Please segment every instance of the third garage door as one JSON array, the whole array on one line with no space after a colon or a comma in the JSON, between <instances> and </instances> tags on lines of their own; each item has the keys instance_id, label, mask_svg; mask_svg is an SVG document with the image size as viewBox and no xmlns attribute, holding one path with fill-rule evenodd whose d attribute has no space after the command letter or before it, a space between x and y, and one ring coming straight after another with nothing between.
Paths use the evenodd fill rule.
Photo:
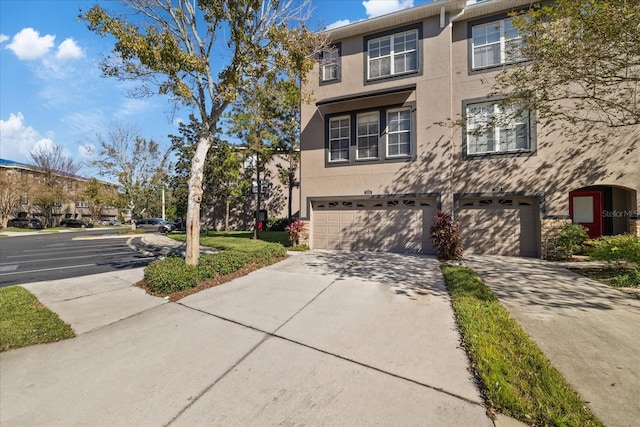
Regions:
<instances>
[{"instance_id":1,"label":"third garage door","mask_svg":"<svg viewBox=\"0 0 640 427\"><path fill-rule=\"evenodd\" d=\"M537 198L525 198L506 197L502 198L489 198L461 199L458 217L462 239L464 254L479 254L534 257L539 256L539 230L538 223L539 211Z\"/></svg>"},{"instance_id":2,"label":"third garage door","mask_svg":"<svg viewBox=\"0 0 640 427\"><path fill-rule=\"evenodd\" d=\"M429 237L429 229L436 211L435 199L405 198L370 200L342 200L313 202L312 229L312 248L319 249L363 250L395 252L415 252L430 254L435 253Z\"/></svg>"}]
</instances>

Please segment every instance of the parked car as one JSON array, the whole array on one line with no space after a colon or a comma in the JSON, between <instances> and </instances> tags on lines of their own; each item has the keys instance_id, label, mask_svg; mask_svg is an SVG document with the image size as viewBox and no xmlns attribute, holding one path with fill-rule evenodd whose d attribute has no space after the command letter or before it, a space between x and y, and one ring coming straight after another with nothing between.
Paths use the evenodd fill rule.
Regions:
<instances>
[{"instance_id":1,"label":"parked car","mask_svg":"<svg viewBox=\"0 0 640 427\"><path fill-rule=\"evenodd\" d=\"M61 221L59 225L63 227L78 228L92 228L93 224L92 223L77 219L66 219Z\"/></svg>"},{"instance_id":2,"label":"parked car","mask_svg":"<svg viewBox=\"0 0 640 427\"><path fill-rule=\"evenodd\" d=\"M175 230L175 224L171 222L164 220L160 218L148 218L144 219L136 220L136 228L144 229L146 231L151 231L163 233L167 233Z\"/></svg>"},{"instance_id":3,"label":"parked car","mask_svg":"<svg viewBox=\"0 0 640 427\"><path fill-rule=\"evenodd\" d=\"M100 225L107 226L121 226L122 224L119 220L115 219L110 219L108 220L102 220L100 221Z\"/></svg>"},{"instance_id":4,"label":"parked car","mask_svg":"<svg viewBox=\"0 0 640 427\"><path fill-rule=\"evenodd\" d=\"M43 229L43 224L39 219L33 218L15 218L8 221L7 227L26 228L31 229Z\"/></svg>"}]
</instances>

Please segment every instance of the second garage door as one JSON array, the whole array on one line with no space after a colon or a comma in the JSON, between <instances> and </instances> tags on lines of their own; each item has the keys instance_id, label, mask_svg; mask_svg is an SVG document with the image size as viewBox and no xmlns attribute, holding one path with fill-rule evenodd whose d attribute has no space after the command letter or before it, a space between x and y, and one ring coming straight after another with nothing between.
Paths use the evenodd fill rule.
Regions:
<instances>
[{"instance_id":1,"label":"second garage door","mask_svg":"<svg viewBox=\"0 0 640 427\"><path fill-rule=\"evenodd\" d=\"M435 199L400 198L396 199L372 200L341 200L312 202L312 248L319 249L364 250L376 251L424 253L433 254L434 250L429 237L429 229L436 211Z\"/></svg>"},{"instance_id":2,"label":"second garage door","mask_svg":"<svg viewBox=\"0 0 640 427\"><path fill-rule=\"evenodd\" d=\"M539 256L538 203L536 198L528 198L524 198L463 199L460 203L460 210L458 216L462 238L463 249L465 254L481 254L534 257Z\"/></svg>"}]
</instances>

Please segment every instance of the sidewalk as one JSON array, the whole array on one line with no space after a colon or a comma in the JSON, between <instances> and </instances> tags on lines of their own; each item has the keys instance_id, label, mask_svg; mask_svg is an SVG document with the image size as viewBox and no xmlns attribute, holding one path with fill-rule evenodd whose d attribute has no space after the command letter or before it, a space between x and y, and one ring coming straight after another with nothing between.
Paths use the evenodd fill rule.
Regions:
<instances>
[{"instance_id":1,"label":"sidewalk","mask_svg":"<svg viewBox=\"0 0 640 427\"><path fill-rule=\"evenodd\" d=\"M475 270L489 288L538 345L542 351L586 402L595 415L608 427L637 427L640 413L640 301L617 290L569 271L553 263L534 259L482 256L471 256L465 260L468 266Z\"/></svg>"},{"instance_id":2,"label":"sidewalk","mask_svg":"<svg viewBox=\"0 0 640 427\"><path fill-rule=\"evenodd\" d=\"M0 353L0 425L251 425L300 424L492 426L469 369L437 262L434 258L388 254L353 254L308 252L246 275L222 286L211 288L173 304L130 286L142 277L142 268L55 282L34 283L26 286L74 328L77 338ZM501 418L499 427L510 425Z\"/></svg>"}]
</instances>

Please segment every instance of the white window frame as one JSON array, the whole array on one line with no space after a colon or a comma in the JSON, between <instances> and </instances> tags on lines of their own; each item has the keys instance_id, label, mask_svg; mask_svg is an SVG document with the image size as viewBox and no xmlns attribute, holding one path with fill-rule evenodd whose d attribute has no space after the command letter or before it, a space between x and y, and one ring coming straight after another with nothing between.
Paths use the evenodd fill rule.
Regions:
<instances>
[{"instance_id":1,"label":"white window frame","mask_svg":"<svg viewBox=\"0 0 640 427\"><path fill-rule=\"evenodd\" d=\"M466 120L466 151L468 155L509 153L520 152L528 152L532 151L532 139L530 113L525 111L516 117L513 117L507 120L500 104L495 102L484 102L469 104L465 108ZM491 137L493 142L493 150L478 150L478 139ZM508 141L503 141L503 137L505 131L517 132L513 142L516 146L512 148L508 147ZM525 137L525 147L517 147L517 135L518 127L524 127ZM474 115L473 109L485 109L481 117L477 118L479 111ZM486 127L485 131L479 130L484 127ZM473 152L472 145L476 145Z\"/></svg>"},{"instance_id":2,"label":"white window frame","mask_svg":"<svg viewBox=\"0 0 640 427\"><path fill-rule=\"evenodd\" d=\"M419 34L417 29L410 29L412 30L405 31L368 40L367 45L367 79L370 80L380 79L403 74L413 73L419 70L420 65L419 64L420 57L418 53L419 51ZM415 34L415 48L396 52L395 49L395 37L404 36L411 33ZM401 55L406 56L413 53L415 56L415 68L398 72L395 69L395 59ZM388 57L390 62L389 69L389 74L382 74L371 77L371 66L372 62L381 60ZM372 43L379 43L387 38L389 41L389 53L371 58Z\"/></svg>"},{"instance_id":3,"label":"white window frame","mask_svg":"<svg viewBox=\"0 0 640 427\"><path fill-rule=\"evenodd\" d=\"M87 208L89 207L87 202L85 201L77 201L76 203L76 207L81 208Z\"/></svg>"},{"instance_id":4,"label":"white window frame","mask_svg":"<svg viewBox=\"0 0 640 427\"><path fill-rule=\"evenodd\" d=\"M334 81L339 79L339 69L340 53L338 47L335 47L322 52L322 58L320 62L320 78L322 82L327 82Z\"/></svg>"},{"instance_id":5,"label":"white window frame","mask_svg":"<svg viewBox=\"0 0 640 427\"><path fill-rule=\"evenodd\" d=\"M366 112L357 114L356 119L356 159L361 160L368 160L379 159L379 140L380 118L380 113L377 111L370 112ZM361 138L365 138L370 141L370 138L374 138L376 142L375 146L376 148L376 156L360 157L360 142ZM370 122L367 122L367 126L366 133L362 134L360 133L360 129L361 125L360 120L369 117L376 117L375 126L375 131L372 132L369 125Z\"/></svg>"},{"instance_id":6,"label":"white window frame","mask_svg":"<svg viewBox=\"0 0 640 427\"><path fill-rule=\"evenodd\" d=\"M350 115L344 115L342 116L333 117L329 119L329 148L328 146L329 154L329 162L334 163L349 162L350 158L351 132L351 119ZM334 143L341 144L346 140L347 146L347 153L346 158L333 159L333 150L332 150ZM333 122L339 122L338 128L339 130L339 134L337 138L332 138L331 132L332 128L331 123ZM343 129L347 129L347 137L343 136ZM342 121L347 120L347 126L342 126ZM341 145L338 151L342 151L343 149Z\"/></svg>"},{"instance_id":7,"label":"white window frame","mask_svg":"<svg viewBox=\"0 0 640 427\"><path fill-rule=\"evenodd\" d=\"M522 59L520 55L515 55L515 58L509 58L509 45L522 44L523 40L522 35L512 26L513 18L506 18L487 23L474 25L472 29L471 39L472 47L471 51L472 65L473 70L498 66L504 64L516 62ZM485 48L489 46L499 46L500 54L499 62L488 64L476 65L476 50ZM486 28L492 26L497 27L500 35L499 40L491 42L476 45L475 41L476 31ZM507 30L510 29L519 33L513 37L507 37Z\"/></svg>"},{"instance_id":8,"label":"white window frame","mask_svg":"<svg viewBox=\"0 0 640 427\"><path fill-rule=\"evenodd\" d=\"M407 157L412 155L412 141L414 129L413 130L412 116L411 118L412 112L410 107L402 107L386 110L386 127L385 131L386 137L385 147L386 151L386 158L392 158ZM409 138L407 142L408 148L408 153L390 154L389 150L390 142L389 140L392 135L396 135L405 134L409 134ZM389 127L390 119L390 115L399 113L402 112L408 112L409 118L408 116L409 129L394 130L392 131ZM399 142L397 145L400 146Z\"/></svg>"}]
</instances>

